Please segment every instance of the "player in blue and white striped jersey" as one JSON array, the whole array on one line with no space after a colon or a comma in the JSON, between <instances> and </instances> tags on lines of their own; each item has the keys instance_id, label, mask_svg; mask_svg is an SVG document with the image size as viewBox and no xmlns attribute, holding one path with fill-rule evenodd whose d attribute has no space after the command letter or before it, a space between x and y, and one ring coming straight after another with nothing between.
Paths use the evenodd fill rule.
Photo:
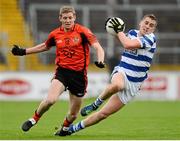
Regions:
<instances>
[{"instance_id":1,"label":"player in blue and white striped jersey","mask_svg":"<svg viewBox=\"0 0 180 141\"><path fill-rule=\"evenodd\" d=\"M130 39L134 39L138 40L140 44L140 48L130 49L125 49L122 55L121 63L118 65L123 68L123 69L126 73L126 75L129 81L136 82L140 82L144 81L147 77L147 71L148 71L151 64L152 59L156 48L156 39L154 34L153 33L144 35L140 37L139 38L139 34L140 34L138 30L130 30L127 35Z\"/></svg>"},{"instance_id":2,"label":"player in blue and white striped jersey","mask_svg":"<svg viewBox=\"0 0 180 141\"><path fill-rule=\"evenodd\" d=\"M143 17L139 24L139 30L134 30L136 29L130 30L126 35L123 31L124 27L118 21L115 17L111 19L111 26L117 34L117 36L124 48L121 59L119 65L115 67L112 73L112 77L111 82L106 88L93 103L81 109L81 116L85 116L96 110L106 99L110 98L108 102L97 112L89 116L85 119L74 125L70 126L69 131L68 129L67 135L71 134L87 127L95 124L106 118L112 114L118 111L125 105L133 99L138 93L143 82L147 78L147 74L151 64L156 48L156 39L153 33L155 30L157 25L157 21L156 17L152 14L148 14Z\"/></svg>"}]
</instances>

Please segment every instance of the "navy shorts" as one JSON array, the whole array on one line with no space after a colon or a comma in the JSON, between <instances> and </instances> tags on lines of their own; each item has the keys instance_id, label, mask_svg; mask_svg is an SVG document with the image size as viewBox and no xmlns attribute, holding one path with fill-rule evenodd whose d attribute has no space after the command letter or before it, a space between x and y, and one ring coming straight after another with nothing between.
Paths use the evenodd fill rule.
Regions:
<instances>
[{"instance_id":1,"label":"navy shorts","mask_svg":"<svg viewBox=\"0 0 180 141\"><path fill-rule=\"evenodd\" d=\"M59 66L56 70L55 76L54 79L56 79L60 81L65 87L67 89L74 95L76 95L78 97L83 97L85 95L87 86L87 73L82 71L76 71L67 69L60 67Z\"/></svg>"}]
</instances>

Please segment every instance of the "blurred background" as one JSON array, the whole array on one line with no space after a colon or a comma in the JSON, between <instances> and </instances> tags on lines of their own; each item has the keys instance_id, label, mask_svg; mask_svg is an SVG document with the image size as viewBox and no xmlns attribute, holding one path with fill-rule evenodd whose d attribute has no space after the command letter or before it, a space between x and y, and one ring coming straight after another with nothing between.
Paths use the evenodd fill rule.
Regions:
<instances>
[{"instance_id":1,"label":"blurred background","mask_svg":"<svg viewBox=\"0 0 180 141\"><path fill-rule=\"evenodd\" d=\"M98 87L103 87L104 82L108 82L109 77L109 73L117 62L117 59L123 48L115 38L107 34L104 28L105 21L108 17L115 16L121 17L126 22L126 31L132 28L137 28L140 20L144 14L152 13L156 15L158 19L158 26L156 31L157 41L157 52L152 63L150 77L143 88L149 93L157 95L162 92L168 94L175 93L172 99L176 99L180 97L180 92L179 88L180 84L180 73L179 75L180 67L180 0L8 0L0 0L0 79L1 83L0 90L1 99L4 99L4 93L10 95L14 92L18 94L22 91L35 89L33 86L29 87L19 80L21 77L31 83L31 79L36 78L33 83L41 83L40 74L46 75L42 77L44 78L48 75L48 79L42 80L48 82L52 75L55 68L54 62L55 56L55 48L52 48L50 51L34 55L30 55L25 57L15 57L10 52L13 44L17 44L22 47L27 48L45 41L50 31L51 31L59 26L58 16L60 7L64 5L72 5L76 9L77 15L77 22L82 24L88 27L96 34L106 53L106 58L107 68L101 71L94 66L93 63L96 59L95 51L91 50L91 64L89 68L90 75L89 90L90 91L92 85L99 84ZM98 72L102 75L100 80L93 79ZM19 85L23 86L22 90L16 89ZM46 93L46 89L41 90L42 93ZM175 88L172 92L172 87ZM157 97L163 97L162 95Z\"/></svg>"},{"instance_id":2,"label":"blurred background","mask_svg":"<svg viewBox=\"0 0 180 141\"><path fill-rule=\"evenodd\" d=\"M110 73L116 64L123 49L120 43L113 37L107 34L104 28L105 21L108 17L117 16L123 19L126 24L126 32L132 28L137 28L139 21L145 13L153 13L158 19L158 26L155 33L157 38L157 51L155 54L149 74L149 76L142 86L140 93L133 102L127 105L126 109L113 116L107 121L103 123L79 133L75 136L65 137L70 140L91 139L109 139L113 140L118 139L146 139L165 140L180 139L180 109L179 111L180 103L180 0L0 0L0 139L9 140L31 139L30 140L38 139L45 140L61 139L53 136L54 128L62 122L68 109L68 101L63 101L57 102L57 105L46 114L35 128L27 134L22 133L20 127L23 121L31 116L39 103L47 94L55 68L54 62L55 56L55 46L47 52L20 57L11 55L11 47L16 44L24 48L28 48L45 41L49 33L55 28L59 26L58 16L60 7L64 5L73 5L77 12L77 22L89 27L97 36L105 51L107 68L103 69L96 68L93 63L96 59L95 51L91 50L91 63L89 67L88 78L88 86L87 90L88 94L85 95L84 105L92 102L102 91L110 79ZM68 96L65 91L60 99L66 100Z\"/></svg>"}]
</instances>

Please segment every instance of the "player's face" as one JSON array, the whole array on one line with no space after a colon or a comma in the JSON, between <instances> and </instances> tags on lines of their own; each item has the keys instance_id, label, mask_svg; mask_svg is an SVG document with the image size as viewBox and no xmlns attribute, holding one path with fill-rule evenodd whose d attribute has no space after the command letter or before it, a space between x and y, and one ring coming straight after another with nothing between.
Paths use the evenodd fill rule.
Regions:
<instances>
[{"instance_id":1,"label":"player's face","mask_svg":"<svg viewBox=\"0 0 180 141\"><path fill-rule=\"evenodd\" d=\"M74 25L74 24L76 17L72 12L68 12L70 13L63 13L60 17L59 15L59 19L62 24L62 25L65 29L66 30L70 30Z\"/></svg>"},{"instance_id":2,"label":"player's face","mask_svg":"<svg viewBox=\"0 0 180 141\"><path fill-rule=\"evenodd\" d=\"M155 31L156 25L156 21L151 19L152 18L147 17L145 18L141 21L139 25L140 27L140 33L141 35L148 34L149 34Z\"/></svg>"}]
</instances>

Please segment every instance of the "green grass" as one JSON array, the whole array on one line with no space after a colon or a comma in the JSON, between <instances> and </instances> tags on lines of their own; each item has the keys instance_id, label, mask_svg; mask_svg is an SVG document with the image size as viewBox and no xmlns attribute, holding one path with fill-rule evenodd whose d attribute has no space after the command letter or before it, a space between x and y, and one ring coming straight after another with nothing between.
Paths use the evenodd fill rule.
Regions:
<instances>
[{"instance_id":1,"label":"green grass","mask_svg":"<svg viewBox=\"0 0 180 141\"><path fill-rule=\"evenodd\" d=\"M174 101L170 102L166 101L160 102L154 102L150 101L142 102L135 101L129 104L120 111L100 123L70 136L64 137L57 137L53 135L55 131L54 127L60 125L63 120L65 115L68 108L68 103L64 101L60 101L55 104L42 118L36 126L26 133L22 131L20 127L22 123L32 115L37 106L38 106L39 102L6 102L0 101L0 139L7 140L40 140L38 139L47 140L132 140L130 139L137 140L180 140L180 101ZM93 101L93 99L88 99L90 100L85 100L84 105ZM76 122L83 118L79 117Z\"/></svg>"}]
</instances>

